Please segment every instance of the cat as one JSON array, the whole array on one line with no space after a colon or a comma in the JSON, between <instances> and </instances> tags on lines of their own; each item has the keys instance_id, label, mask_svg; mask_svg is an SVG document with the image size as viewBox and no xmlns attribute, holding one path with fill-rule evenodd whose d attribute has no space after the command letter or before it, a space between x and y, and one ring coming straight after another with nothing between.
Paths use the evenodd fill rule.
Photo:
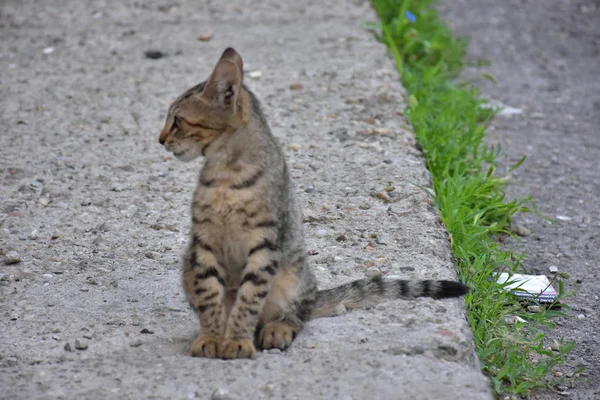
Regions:
<instances>
[{"instance_id":1,"label":"cat","mask_svg":"<svg viewBox=\"0 0 600 400\"><path fill-rule=\"evenodd\" d=\"M290 180L285 158L266 121L257 98L243 83L243 60L233 48L226 48L208 79L188 90L171 104L158 141L179 160L188 162L202 156L205 160L193 195L192 208L192 226L188 248L183 260L182 283L188 301L200 320L200 333L191 346L191 356L223 359L252 358L256 355L255 342L260 349L287 349L309 319L333 315L339 304L351 308L369 306L388 299L406 299L423 296L439 299L464 295L469 289L459 282L428 280L421 281L389 280L378 277L359 280L328 290L318 291L316 279L308 265L302 225L302 213Z\"/></svg>"}]
</instances>

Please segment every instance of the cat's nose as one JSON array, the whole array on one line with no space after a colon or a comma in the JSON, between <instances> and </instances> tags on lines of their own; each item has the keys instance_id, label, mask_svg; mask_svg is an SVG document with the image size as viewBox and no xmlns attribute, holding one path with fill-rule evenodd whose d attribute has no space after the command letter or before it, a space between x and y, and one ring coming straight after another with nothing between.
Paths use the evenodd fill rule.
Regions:
<instances>
[{"instance_id":1,"label":"cat's nose","mask_svg":"<svg viewBox=\"0 0 600 400\"><path fill-rule=\"evenodd\" d=\"M160 138L159 139L159 143L162 145L164 145L165 141L162 137Z\"/></svg>"}]
</instances>

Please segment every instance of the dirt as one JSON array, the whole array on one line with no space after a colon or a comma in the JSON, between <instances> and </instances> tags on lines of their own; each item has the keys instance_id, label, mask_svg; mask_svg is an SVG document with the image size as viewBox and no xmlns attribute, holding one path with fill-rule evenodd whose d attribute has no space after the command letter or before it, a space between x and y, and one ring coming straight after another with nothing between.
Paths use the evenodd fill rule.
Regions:
<instances>
[{"instance_id":1,"label":"dirt","mask_svg":"<svg viewBox=\"0 0 600 400\"><path fill-rule=\"evenodd\" d=\"M247 82L262 101L275 135L282 141L305 214L305 227L311 263L324 288L376 273L412 278L455 279L447 235L428 196L415 185L428 185L430 179L402 113L404 92L387 51L363 26L376 18L368 2L252 1L223 2L171 1L124 2L113 0L89 4L75 0L47 2L3 0L0 15L0 127L0 291L0 397L8 399L142 399L223 398L350 399L383 398L446 399L449 392L461 399L490 399L489 385L479 370L462 300L397 301L310 322L289 351L260 353L255 360L222 361L190 358L187 348L199 330L196 319L186 305L179 281L180 257L186 243L190 220L189 203L200 163L182 164L165 152L157 141L169 103L184 90L204 79L225 47L232 45L244 56ZM376 195L393 185L389 203Z\"/></svg>"},{"instance_id":2,"label":"dirt","mask_svg":"<svg viewBox=\"0 0 600 400\"><path fill-rule=\"evenodd\" d=\"M496 116L489 129L489 142L502 145L504 155L501 161L506 168L526 155L527 159L523 166L511 174L511 185L507 191L512 197L532 195L541 212L555 221L551 224L533 214L520 215L514 222L531 230L532 234L510 244L513 248L525 251L524 268L530 273L551 275L548 268L555 265L560 272L569 274L564 287L574 293L566 302L573 308L568 313L569 317L556 319L557 329L547 331L548 339L563 337L577 345L557 371L563 375L551 389L531 397L537 399L600 399L600 340L598 336L600 299L600 209L598 199L600 195L600 168L597 163L600 152L600 20L600 1L455 0L441 2L442 17L448 22L457 34L470 37L470 56L491 61L490 67L468 69L466 77L474 78L487 71L498 80L496 84L480 78L475 82L485 97L514 108L518 114ZM581 366L586 368L578 377L566 378Z\"/></svg>"}]
</instances>

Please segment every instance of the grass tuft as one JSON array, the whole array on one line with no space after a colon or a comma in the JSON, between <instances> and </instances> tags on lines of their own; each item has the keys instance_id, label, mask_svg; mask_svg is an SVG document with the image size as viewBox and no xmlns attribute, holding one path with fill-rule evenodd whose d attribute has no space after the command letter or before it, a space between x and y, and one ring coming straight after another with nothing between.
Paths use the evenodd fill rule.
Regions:
<instances>
[{"instance_id":1,"label":"grass tuft","mask_svg":"<svg viewBox=\"0 0 600 400\"><path fill-rule=\"evenodd\" d=\"M547 384L552 368L565 361L565 356L574 346L560 341L559 351L550 351L539 325L552 325L550 318L561 313L548 308L540 307L541 311L534 314L524 312L522 304L512 295L502 290L503 285L497 284L494 278L499 271L518 271L522 256L503 249L497 241L500 236L509 234L510 221L516 212L529 212L530 198L523 198L507 201L503 190L509 179L495 175L495 165L500 151L499 147L488 146L484 141L486 125L494 113L479 96L476 88L454 83L462 68L466 53L467 40L453 37L448 28L438 17L431 0L371 0L380 19L380 24L369 25L377 32L378 38L388 46L394 58L403 83L409 94L407 116L412 125L432 176L435 193L434 199L450 234L452 251L457 261L459 279L473 289L465 298L469 322L474 334L477 351L483 372L490 377L495 394L509 393L524 394ZM562 282L558 282L560 291L559 300L570 294L564 292ZM517 168L525 158L512 167Z\"/></svg>"}]
</instances>

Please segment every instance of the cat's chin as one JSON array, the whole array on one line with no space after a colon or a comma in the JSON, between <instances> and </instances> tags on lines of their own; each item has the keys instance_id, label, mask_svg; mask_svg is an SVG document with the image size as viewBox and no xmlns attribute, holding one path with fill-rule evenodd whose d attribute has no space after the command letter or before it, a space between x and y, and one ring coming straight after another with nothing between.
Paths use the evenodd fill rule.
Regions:
<instances>
[{"instance_id":1,"label":"cat's chin","mask_svg":"<svg viewBox=\"0 0 600 400\"><path fill-rule=\"evenodd\" d=\"M193 148L191 148L184 151L176 153L173 153L175 157L179 160L183 162L189 162L201 156L201 151L198 150Z\"/></svg>"}]
</instances>

